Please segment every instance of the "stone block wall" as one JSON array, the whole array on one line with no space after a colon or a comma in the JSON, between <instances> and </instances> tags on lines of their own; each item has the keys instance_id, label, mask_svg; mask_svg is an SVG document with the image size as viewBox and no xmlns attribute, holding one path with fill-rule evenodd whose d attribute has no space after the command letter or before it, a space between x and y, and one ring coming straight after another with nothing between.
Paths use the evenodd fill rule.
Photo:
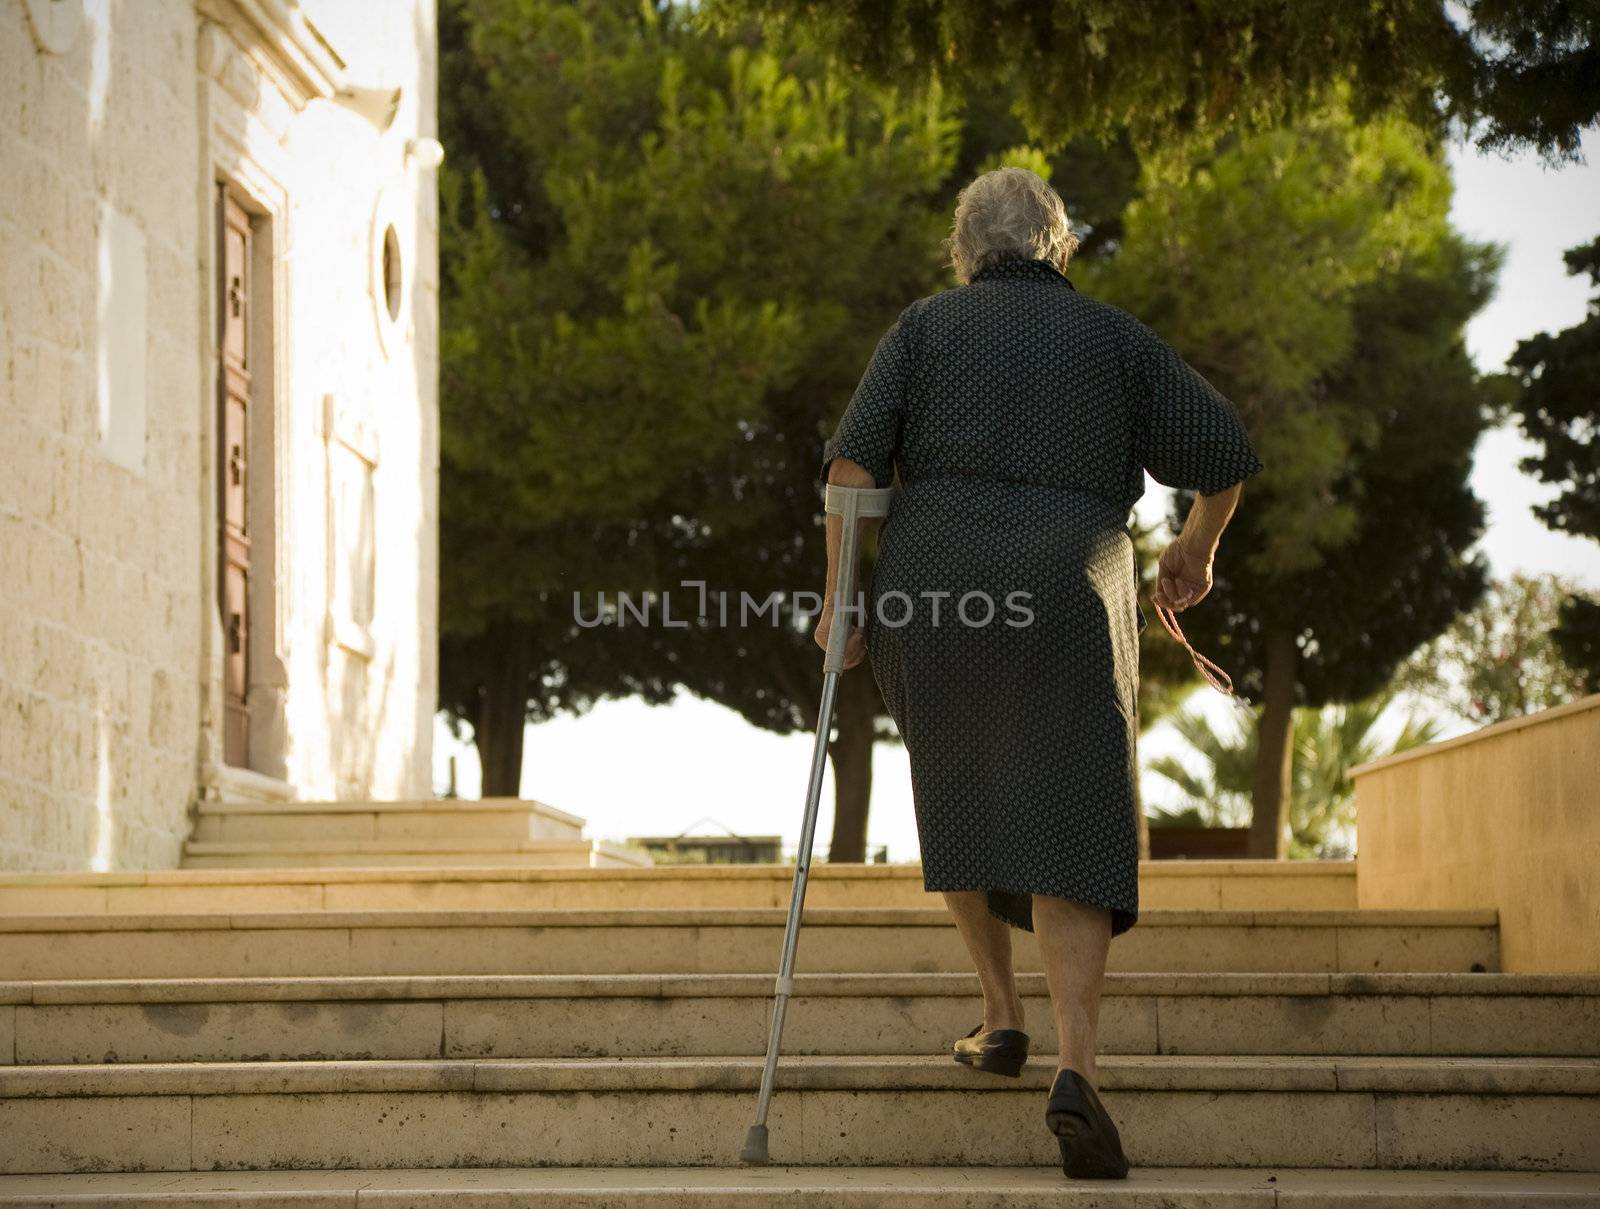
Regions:
<instances>
[{"instance_id":1,"label":"stone block wall","mask_svg":"<svg viewBox=\"0 0 1600 1209\"><path fill-rule=\"evenodd\" d=\"M38 47L23 0L0 0L0 308L0 868L172 866L187 830L187 806L193 786L200 687L193 641L201 623L195 472L199 418L197 228L193 10L184 4L92 5L72 48L56 55ZM142 403L146 436L139 470L118 463L100 439L101 260L109 206L142 231L145 290L108 319L144 330Z\"/></svg>"}]
</instances>

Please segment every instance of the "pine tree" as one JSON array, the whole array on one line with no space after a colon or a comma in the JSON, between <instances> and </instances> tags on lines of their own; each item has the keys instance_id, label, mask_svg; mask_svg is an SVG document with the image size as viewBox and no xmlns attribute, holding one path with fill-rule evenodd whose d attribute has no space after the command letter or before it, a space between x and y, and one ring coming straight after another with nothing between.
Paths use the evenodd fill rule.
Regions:
<instances>
[{"instance_id":1,"label":"pine tree","mask_svg":"<svg viewBox=\"0 0 1600 1209\"><path fill-rule=\"evenodd\" d=\"M722 542L750 559L770 534L794 548L785 589L822 583L818 548L795 536L818 528L817 456L840 397L847 398L880 327L937 273L938 219L927 196L948 173L956 129L936 97L904 105L893 91L846 87L795 47L767 47L755 31L715 39L688 29L678 8L525 0L451 0L440 24L452 169L443 181L442 700L455 719L472 724L490 794L517 792L524 722L612 694L639 693L658 702L694 678L652 631L581 628L574 620L575 596L660 589L705 573L687 554ZM785 635L798 659L810 637ZM753 693L773 686L747 667Z\"/></svg>"},{"instance_id":2,"label":"pine tree","mask_svg":"<svg viewBox=\"0 0 1600 1209\"><path fill-rule=\"evenodd\" d=\"M1213 592L1181 621L1189 640L1229 672L1241 693L1260 701L1260 743L1253 789L1252 854L1271 858L1285 853L1293 709L1359 699L1379 689L1400 661L1478 599L1487 577L1480 557L1466 554L1481 532L1484 512L1467 485L1473 447L1490 408L1461 342L1463 324L1487 300L1498 252L1462 242L1448 227L1450 183L1433 141L1396 118L1359 125L1335 95L1321 113L1291 129L1225 139L1205 158L1158 154L1149 161L1143 197L1128 209L1124 244L1092 286L1154 326L1237 406L1268 469L1246 486L1218 554ZM1176 528L1192 498L1180 490L1173 498Z\"/></svg>"},{"instance_id":3,"label":"pine tree","mask_svg":"<svg viewBox=\"0 0 1600 1209\"><path fill-rule=\"evenodd\" d=\"M1358 9L1340 0L1302 0L1294 5L1154 4L1141 0L1041 0L1000 6L989 0L873 0L869 4L820 0L706 0L701 12L713 28L755 17L776 27L804 29L860 78L917 87L930 80L965 94L1011 89L1031 140L1049 149L1076 135L1117 136L1126 128L1142 151L1246 126L1256 130L1292 125L1337 81L1349 84L1352 108L1361 121L1386 112L1430 128L1441 115L1472 129L1482 149L1531 145L1551 160L1576 159L1581 131L1600 114L1600 6L1556 0L1470 0L1462 7L1439 0L1390 0L1380 9Z\"/></svg>"},{"instance_id":4,"label":"pine tree","mask_svg":"<svg viewBox=\"0 0 1600 1209\"><path fill-rule=\"evenodd\" d=\"M1355 795L1350 770L1360 764L1431 742L1442 730L1437 720L1409 714L1395 738L1383 746L1373 733L1376 722L1398 696L1398 688L1390 685L1367 698L1345 704L1296 711L1293 724L1289 855L1303 859L1348 855L1346 841L1355 826ZM1168 754L1150 760L1148 770L1173 784L1184 796L1176 808L1157 810L1155 825L1175 823L1222 827L1241 826L1250 819L1251 794L1258 749L1259 728L1234 717L1219 727L1192 705L1171 717L1172 727L1197 759L1190 761Z\"/></svg>"},{"instance_id":5,"label":"pine tree","mask_svg":"<svg viewBox=\"0 0 1600 1209\"><path fill-rule=\"evenodd\" d=\"M1521 390L1515 404L1523 433L1542 448L1540 452L1523 460L1520 468L1561 489L1553 500L1535 507L1534 513L1551 529L1600 541L1600 393L1595 386L1600 377L1600 239L1568 250L1563 257L1570 274L1587 273L1597 288L1583 321L1557 334L1542 333L1519 343L1507 363ZM1566 662L1581 672L1588 692L1600 692L1600 598L1591 592L1572 590L1562 604L1553 637Z\"/></svg>"},{"instance_id":6,"label":"pine tree","mask_svg":"<svg viewBox=\"0 0 1600 1209\"><path fill-rule=\"evenodd\" d=\"M569 629L539 596L650 574L651 554L631 539L639 514L700 461L702 450L760 412L766 391L792 373L799 312L779 295L755 303L683 279L683 268L657 236L676 227L704 243L694 268L709 275L747 254L712 240L700 213L719 206L708 180L684 179L688 169L715 161L724 132L681 127L695 93L677 84L692 71L722 73L728 66L700 36L683 33L672 13L607 5L455 0L441 16L446 80L445 128L457 151L441 183L443 219L441 558L442 699L457 717L471 722L483 760L486 793L517 793L524 722L532 700L545 710L587 695L583 677L560 676L550 645Z\"/></svg>"}]
</instances>

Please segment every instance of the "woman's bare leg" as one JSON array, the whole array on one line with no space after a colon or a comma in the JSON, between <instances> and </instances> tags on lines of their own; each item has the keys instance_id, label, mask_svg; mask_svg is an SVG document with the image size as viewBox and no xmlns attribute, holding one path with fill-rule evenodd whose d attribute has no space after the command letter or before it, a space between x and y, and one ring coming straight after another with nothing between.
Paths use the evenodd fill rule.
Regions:
<instances>
[{"instance_id":1,"label":"woman's bare leg","mask_svg":"<svg viewBox=\"0 0 1600 1209\"><path fill-rule=\"evenodd\" d=\"M985 891L981 890L942 891L968 950L978 975L984 1001L984 1031L1001 1028L1024 1029L1024 1016L1014 977L1010 926L988 912Z\"/></svg>"},{"instance_id":2,"label":"woman's bare leg","mask_svg":"<svg viewBox=\"0 0 1600 1209\"><path fill-rule=\"evenodd\" d=\"M1059 1069L1074 1068L1098 1091L1096 1052L1099 1008L1111 933L1111 915L1108 909L1058 897L1036 894L1032 898L1033 920L1041 951L1059 1038Z\"/></svg>"}]
</instances>

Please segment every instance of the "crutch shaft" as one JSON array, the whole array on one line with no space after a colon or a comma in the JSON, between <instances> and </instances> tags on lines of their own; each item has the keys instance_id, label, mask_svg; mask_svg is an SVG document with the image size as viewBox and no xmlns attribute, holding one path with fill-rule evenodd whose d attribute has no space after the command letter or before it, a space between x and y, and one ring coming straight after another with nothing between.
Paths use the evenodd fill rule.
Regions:
<instances>
[{"instance_id":1,"label":"crutch shaft","mask_svg":"<svg viewBox=\"0 0 1600 1209\"><path fill-rule=\"evenodd\" d=\"M796 866L775 993L774 1014L758 1103L757 1124L764 1124L772 1092L787 1000L792 990L799 929L826 764L827 744L840 673L826 673L808 784L806 808L796 859Z\"/></svg>"},{"instance_id":2,"label":"crutch shaft","mask_svg":"<svg viewBox=\"0 0 1600 1209\"><path fill-rule=\"evenodd\" d=\"M859 522L862 518L888 515L892 489L843 488L829 483L825 496L825 511L842 516L842 538L839 551L835 610L824 660L824 682L807 791L805 813L797 851L795 872L775 993L773 1014L755 1121L751 1127L741 1157L747 1164L768 1162L766 1118L773 1091L786 1007L793 990L793 971L827 755L827 746L853 613L859 611L853 606Z\"/></svg>"}]
</instances>

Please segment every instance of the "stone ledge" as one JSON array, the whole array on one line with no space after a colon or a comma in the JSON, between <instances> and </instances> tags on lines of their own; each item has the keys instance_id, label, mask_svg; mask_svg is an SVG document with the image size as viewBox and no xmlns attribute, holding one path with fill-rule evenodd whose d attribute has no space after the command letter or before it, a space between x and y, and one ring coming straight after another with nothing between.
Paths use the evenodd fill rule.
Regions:
<instances>
[{"instance_id":1,"label":"stone ledge","mask_svg":"<svg viewBox=\"0 0 1600 1209\"><path fill-rule=\"evenodd\" d=\"M464 868L182 869L112 871L48 871L0 872L0 887L200 886L204 885L399 882L500 882L673 880L708 881L777 880L788 884L794 877L793 865L740 865L718 866L659 865L651 867L626 868L490 866ZM1308 877L1355 878L1355 861L1191 861L1141 861L1140 877ZM876 865L828 864L814 864L807 880L922 880L922 866L917 863Z\"/></svg>"},{"instance_id":2,"label":"stone ledge","mask_svg":"<svg viewBox=\"0 0 1600 1209\"><path fill-rule=\"evenodd\" d=\"M1347 773L1353 780L1395 766L1429 758L1442 752L1493 740L1529 727L1539 726L1587 711L1600 711L1600 692L1559 705L1484 726L1464 734L1414 747L1354 766Z\"/></svg>"},{"instance_id":3,"label":"stone ledge","mask_svg":"<svg viewBox=\"0 0 1600 1209\"><path fill-rule=\"evenodd\" d=\"M234 795L230 800L239 806L271 811L282 810L293 805L295 790L293 784L283 778L265 775L254 770L225 764L213 764L203 770L202 780L205 786L223 794ZM211 808L202 801L199 811L208 814Z\"/></svg>"},{"instance_id":4,"label":"stone ledge","mask_svg":"<svg viewBox=\"0 0 1600 1209\"><path fill-rule=\"evenodd\" d=\"M567 852L614 851L623 847L589 837L526 837L419 835L420 836L384 839L272 840L235 841L187 840L184 847L185 856L350 854L395 854L454 852Z\"/></svg>"},{"instance_id":5,"label":"stone ledge","mask_svg":"<svg viewBox=\"0 0 1600 1209\"><path fill-rule=\"evenodd\" d=\"M207 802L200 807L199 813L203 815L277 814L287 815L316 814L397 814L423 812L438 813L522 813L535 814L580 827L586 823L586 819L537 800L499 797L483 799L414 799L387 801L357 800L298 800L282 802L238 801Z\"/></svg>"}]
</instances>

